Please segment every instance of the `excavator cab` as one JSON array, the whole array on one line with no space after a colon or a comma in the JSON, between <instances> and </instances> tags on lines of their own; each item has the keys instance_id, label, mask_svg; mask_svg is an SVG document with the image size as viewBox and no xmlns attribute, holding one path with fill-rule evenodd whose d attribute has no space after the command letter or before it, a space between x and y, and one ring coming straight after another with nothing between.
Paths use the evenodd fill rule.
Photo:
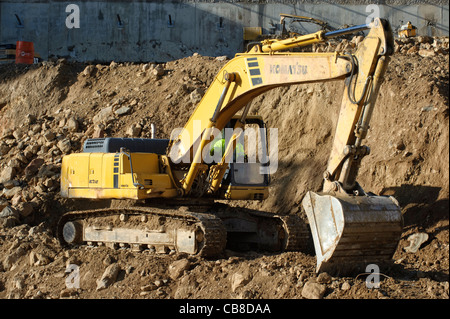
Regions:
<instances>
[{"instance_id":1,"label":"excavator cab","mask_svg":"<svg viewBox=\"0 0 450 319\"><path fill-rule=\"evenodd\" d=\"M255 200L265 200L268 196L268 188L270 179L270 175L267 169L269 156L268 156L267 133L266 125L260 116L254 115L249 115L246 119L242 132L239 136L235 153L227 171L224 176L219 191L219 196L224 199ZM224 130L228 128L231 132L238 122L238 117L234 117L226 126ZM225 138L225 145L228 143L227 138Z\"/></svg>"}]
</instances>

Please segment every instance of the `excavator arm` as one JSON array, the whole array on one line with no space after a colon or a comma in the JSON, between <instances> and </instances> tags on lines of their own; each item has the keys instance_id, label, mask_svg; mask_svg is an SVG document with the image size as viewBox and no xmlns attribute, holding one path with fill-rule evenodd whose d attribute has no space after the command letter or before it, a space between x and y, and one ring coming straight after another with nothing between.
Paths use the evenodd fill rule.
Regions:
<instances>
[{"instance_id":1,"label":"excavator arm","mask_svg":"<svg viewBox=\"0 0 450 319\"><path fill-rule=\"evenodd\" d=\"M367 134L371 117L380 86L388 63L389 57L393 50L393 44L392 33L385 31L381 20L375 20L373 28L355 55L348 56L352 64L352 72L346 81L346 85L331 153L327 169L325 173L324 191L337 190L341 187L347 192L357 191L356 179L361 159L370 152L368 147L361 144Z\"/></svg>"},{"instance_id":2,"label":"excavator arm","mask_svg":"<svg viewBox=\"0 0 450 319\"><path fill-rule=\"evenodd\" d=\"M222 130L234 115L249 104L257 96L269 90L279 86L321 81L326 81L338 78L344 78L350 71L351 63L336 53L310 54L271 54L262 52L254 54L247 54L237 57L228 63L219 74L185 126L183 133L173 140L170 156L173 162L183 161L191 164L189 171L182 183L183 188L186 194L190 191L192 184L199 174L206 168L202 163L202 154L204 154L204 147L210 142L213 129ZM217 96L221 97L217 103Z\"/></svg>"}]
</instances>

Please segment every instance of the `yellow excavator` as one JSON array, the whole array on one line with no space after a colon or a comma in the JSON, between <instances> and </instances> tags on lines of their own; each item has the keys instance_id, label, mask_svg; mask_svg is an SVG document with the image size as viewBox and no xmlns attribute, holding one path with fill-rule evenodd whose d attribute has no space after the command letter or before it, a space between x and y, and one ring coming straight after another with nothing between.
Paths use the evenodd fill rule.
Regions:
<instances>
[{"instance_id":1,"label":"yellow excavator","mask_svg":"<svg viewBox=\"0 0 450 319\"><path fill-rule=\"evenodd\" d=\"M409 20L407 23L407 24L401 26L399 31L398 32L398 37L400 38L404 38L415 37L416 35L417 29L414 25L413 26Z\"/></svg>"},{"instance_id":2,"label":"yellow excavator","mask_svg":"<svg viewBox=\"0 0 450 319\"><path fill-rule=\"evenodd\" d=\"M369 24L327 32L322 30L315 33L281 40L264 40L244 53L238 54L221 69L183 128L175 129L169 139L112 138L88 139L83 146L83 152L71 154L63 158L61 172L61 195L66 198L113 199L135 199L135 204L128 207L96 209L70 212L63 214L58 223L58 236L63 243L71 245L87 244L127 247L161 253L177 252L208 257L221 254L226 246L235 249L262 249L268 251L305 250L312 235L317 258L317 271L339 271L354 266L389 261L395 251L402 232L401 208L393 197L377 196L363 190L356 180L362 158L369 153L369 147L363 145L377 96L390 56L393 52L393 35L388 21L376 18ZM345 89L328 165L324 173L323 189L319 192L308 191L301 202L308 219L308 224L296 215L277 215L250 209L229 206L223 201L242 200L263 200L267 198L271 172L277 167L273 149L278 141L259 116L249 114L251 101L261 94L276 87L343 79ZM290 52L292 48L308 45L363 30L370 30L355 53L339 52L326 53ZM222 152L211 153L219 139L224 139ZM244 156L236 158L237 144L244 149Z\"/></svg>"}]
</instances>

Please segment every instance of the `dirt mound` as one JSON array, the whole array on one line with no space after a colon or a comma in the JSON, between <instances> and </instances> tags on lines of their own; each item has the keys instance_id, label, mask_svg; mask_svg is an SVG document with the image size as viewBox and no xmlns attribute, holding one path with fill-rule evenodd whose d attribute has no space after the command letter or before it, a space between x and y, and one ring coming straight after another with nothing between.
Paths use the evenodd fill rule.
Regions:
<instances>
[{"instance_id":1,"label":"dirt mound","mask_svg":"<svg viewBox=\"0 0 450 319\"><path fill-rule=\"evenodd\" d=\"M156 138L168 138L173 128L182 127L226 59L196 55L167 63L91 65L72 63L62 60L32 66L0 65L0 298L320 298L448 298L449 245L448 218L449 180L448 38L399 40L379 95L367 141L372 153L363 160L358 181L366 191L394 196L400 201L405 224L404 234L394 257L395 263L383 271L380 289L367 289L365 280L367 275L348 277L332 277L326 274L315 275L315 255L293 252L273 255L262 252L237 253L227 250L220 259L209 260L181 255L152 255L125 250L112 250L104 247L71 249L61 247L54 236L55 222L62 213L73 209L123 205L117 201L72 201L59 197L59 172L62 156L71 152L79 152L85 139L92 137L111 136L149 137L151 124L156 124ZM343 90L343 82L330 82L274 89L252 101L251 112L262 115L270 128L278 128L279 144L279 170L273 175L270 198L263 202L240 202L234 204L281 214L300 213L300 202L306 191L320 189L331 145ZM415 254L403 250L410 244L408 236L419 232L428 234L428 239ZM66 270L69 265L76 265L80 280L78 289ZM328 51L329 47L314 47L315 51ZM349 49L356 45L350 41L345 44Z\"/></svg>"}]
</instances>

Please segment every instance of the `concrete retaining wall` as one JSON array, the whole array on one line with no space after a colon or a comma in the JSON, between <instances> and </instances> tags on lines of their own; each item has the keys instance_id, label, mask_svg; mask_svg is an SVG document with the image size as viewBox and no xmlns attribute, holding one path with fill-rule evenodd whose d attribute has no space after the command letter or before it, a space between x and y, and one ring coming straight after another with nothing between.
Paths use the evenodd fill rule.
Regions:
<instances>
[{"instance_id":1,"label":"concrete retaining wall","mask_svg":"<svg viewBox=\"0 0 450 319\"><path fill-rule=\"evenodd\" d=\"M138 1L46 1L42 0L24 1L0 1L0 43L14 43L18 40L35 42L35 49L45 59L52 56L69 58L81 61L97 60L102 61L165 61L190 55L194 52L212 56L226 55L232 57L237 52L242 50L243 27L262 26L265 33L269 32L272 25L278 25L280 13L308 16L326 21L334 27L350 24L356 25L365 23L367 16L376 13L367 6L368 1L285 1ZM417 28L420 35L449 36L449 8L448 1L398 1L377 1L380 16L389 20L393 29L410 20ZM79 7L80 27L69 29L66 25L66 19L71 12L67 13L66 9L69 4L75 4ZM302 32L315 32L317 28L303 24L296 27Z\"/></svg>"}]
</instances>

